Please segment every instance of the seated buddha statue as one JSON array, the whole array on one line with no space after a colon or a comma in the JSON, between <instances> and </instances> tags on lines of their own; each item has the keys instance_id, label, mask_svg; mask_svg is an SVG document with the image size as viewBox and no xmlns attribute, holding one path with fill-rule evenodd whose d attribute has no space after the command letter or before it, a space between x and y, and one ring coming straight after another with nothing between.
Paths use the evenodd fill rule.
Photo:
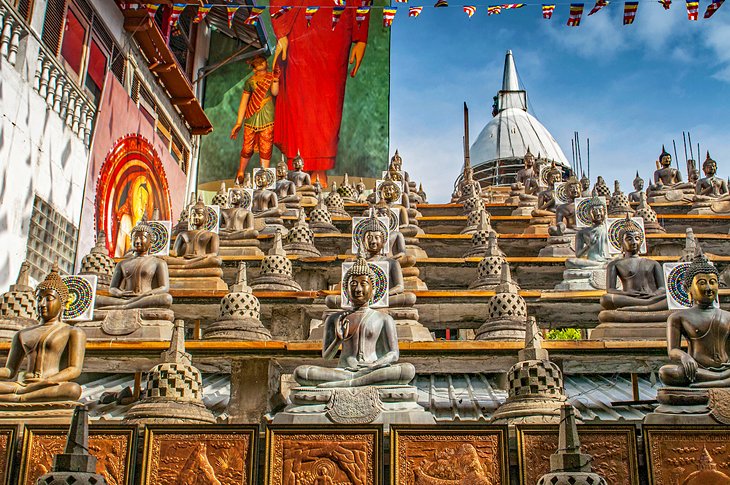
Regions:
<instances>
[{"instance_id":1,"label":"seated buddha statue","mask_svg":"<svg viewBox=\"0 0 730 485\"><path fill-rule=\"evenodd\" d=\"M537 205L532 214L533 217L556 217L556 205L554 193L554 185L557 183L562 181L562 172L553 163L548 173L546 178L548 185L546 189L539 192Z\"/></svg>"},{"instance_id":2,"label":"seated buddha statue","mask_svg":"<svg viewBox=\"0 0 730 485\"><path fill-rule=\"evenodd\" d=\"M287 172L287 179L294 183L297 192L302 198L300 203L308 205L312 205L316 204L316 197L318 193L308 173L303 171L304 163L299 151L292 162L292 170Z\"/></svg>"},{"instance_id":3,"label":"seated buddha statue","mask_svg":"<svg viewBox=\"0 0 730 485\"><path fill-rule=\"evenodd\" d=\"M641 198L641 194L643 193L644 184L644 180L639 176L639 173L637 169L636 175L633 181L633 185L634 191L628 194L628 199L630 203L639 203Z\"/></svg>"},{"instance_id":4,"label":"seated buddha statue","mask_svg":"<svg viewBox=\"0 0 730 485\"><path fill-rule=\"evenodd\" d=\"M283 234L287 234L281 218L285 212L279 204L279 200L276 192L268 189L268 175L265 170L259 170L254 177L255 188L253 196L252 211L254 216L256 229L263 234L271 234L275 233L277 229L282 230Z\"/></svg>"},{"instance_id":5,"label":"seated buddha statue","mask_svg":"<svg viewBox=\"0 0 730 485\"><path fill-rule=\"evenodd\" d=\"M581 193L581 197L591 197L592 192L590 187L591 183L589 178L587 177L585 173L583 173L581 179L580 178Z\"/></svg>"},{"instance_id":6,"label":"seated buddha statue","mask_svg":"<svg viewBox=\"0 0 730 485\"><path fill-rule=\"evenodd\" d=\"M658 162L658 166L654 173L654 183L649 185L647 192L649 198L649 202L664 202L679 201L685 198L689 200L694 192L694 186L690 183L683 182L681 172L677 169L672 167L672 158L663 146ZM674 191L679 191L676 193L670 193Z\"/></svg>"},{"instance_id":7,"label":"seated buddha statue","mask_svg":"<svg viewBox=\"0 0 730 485\"><path fill-rule=\"evenodd\" d=\"M569 177L565 190L566 201L560 204L556 204L555 208L556 224L550 227L548 233L553 236L562 235L568 233L574 233L576 229L575 199L581 196L581 186L579 181L574 177Z\"/></svg>"},{"instance_id":8,"label":"seated buddha statue","mask_svg":"<svg viewBox=\"0 0 730 485\"><path fill-rule=\"evenodd\" d=\"M301 196L297 194L297 186L288 177L288 170L287 163L282 160L276 165L276 173L277 181L274 189L277 195L279 203L285 204L287 208L294 209L298 209L300 206Z\"/></svg>"},{"instance_id":9,"label":"seated buddha statue","mask_svg":"<svg viewBox=\"0 0 730 485\"><path fill-rule=\"evenodd\" d=\"M0 369L0 405L6 414L15 406L4 403L20 403L24 410L33 410L35 404L39 405L39 411L49 411L45 403L62 402L69 404L68 413L82 395L81 385L71 381L81 376L85 351L86 337L83 331L62 321L62 313L69 298L69 290L58 273L58 266L54 264L52 270L36 288L40 324L31 326L18 331L13 337L5 366ZM18 378L20 367L27 358L28 366L26 372Z\"/></svg>"},{"instance_id":10,"label":"seated buddha statue","mask_svg":"<svg viewBox=\"0 0 730 485\"><path fill-rule=\"evenodd\" d=\"M709 151L704 162L703 161L702 169L705 176L697 180L695 184L695 194L692 200L693 204L688 214L699 214L728 213L727 202L730 198L727 182L723 179L716 176L717 168L717 163L709 157ZM723 201L726 203L717 204L713 205L713 202Z\"/></svg>"},{"instance_id":11,"label":"seated buddha statue","mask_svg":"<svg viewBox=\"0 0 730 485\"><path fill-rule=\"evenodd\" d=\"M188 230L180 233L176 239L170 256L165 258L171 274L174 270L178 276L184 276L183 271L188 270L214 268L220 270L222 262L218 255L220 241L217 233L205 229L207 214L207 208L201 197L191 210Z\"/></svg>"},{"instance_id":12,"label":"seated buddha statue","mask_svg":"<svg viewBox=\"0 0 730 485\"><path fill-rule=\"evenodd\" d=\"M403 173L403 178L406 184L410 186L411 182L410 176L409 176L408 172L404 171L402 167L403 160L399 153L397 148L395 152L389 163L388 171L394 171Z\"/></svg>"},{"instance_id":13,"label":"seated buddha statue","mask_svg":"<svg viewBox=\"0 0 730 485\"><path fill-rule=\"evenodd\" d=\"M244 189L240 186L235 186L230 191L228 203L228 207L221 209L221 215L219 233L220 240L256 239L258 232L254 227L254 218L252 212L248 209L244 207Z\"/></svg>"},{"instance_id":14,"label":"seated buddha statue","mask_svg":"<svg viewBox=\"0 0 730 485\"><path fill-rule=\"evenodd\" d=\"M518 204L523 207L534 207L537 201L537 196L535 195L539 190L539 175L536 170L535 165L535 159L528 146L528 148L523 160L524 166L517 172L514 183L510 187L510 196L505 203L512 205ZM523 215L519 213L513 215Z\"/></svg>"},{"instance_id":15,"label":"seated buddha statue","mask_svg":"<svg viewBox=\"0 0 730 485\"><path fill-rule=\"evenodd\" d=\"M591 339L640 339L659 340L665 338L666 330L666 319L672 314L668 309L663 271L660 264L653 260L638 256L643 237L640 227L626 223L619 232L623 255L609 262L606 271L606 294L602 296L600 301L602 310L599 315L600 325L591 332Z\"/></svg>"},{"instance_id":16,"label":"seated buddha statue","mask_svg":"<svg viewBox=\"0 0 730 485\"><path fill-rule=\"evenodd\" d=\"M356 387L374 385L392 385L407 384L415 377L415 367L411 364L398 364L399 354L398 341L395 323L390 315L369 308L368 304L372 297L375 285L375 275L365 259L360 256L344 277L344 290L354 309L334 313L325 318L322 357L326 359L333 359L340 350L339 362L335 369L313 365L303 365L296 368L293 377L300 385L332 388L343 387Z\"/></svg>"},{"instance_id":17,"label":"seated buddha statue","mask_svg":"<svg viewBox=\"0 0 730 485\"><path fill-rule=\"evenodd\" d=\"M355 188L357 193L357 197L356 202L359 203L367 203L366 185L361 177L359 182L356 183Z\"/></svg>"},{"instance_id":18,"label":"seated buddha statue","mask_svg":"<svg viewBox=\"0 0 730 485\"><path fill-rule=\"evenodd\" d=\"M378 199L383 199L388 206L397 211L399 220L399 227L404 236L408 238L412 238L419 234L423 233L422 229L417 226L415 218L412 221L407 207L403 203L402 190L400 190L398 183L387 178L378 186Z\"/></svg>"}]
</instances>

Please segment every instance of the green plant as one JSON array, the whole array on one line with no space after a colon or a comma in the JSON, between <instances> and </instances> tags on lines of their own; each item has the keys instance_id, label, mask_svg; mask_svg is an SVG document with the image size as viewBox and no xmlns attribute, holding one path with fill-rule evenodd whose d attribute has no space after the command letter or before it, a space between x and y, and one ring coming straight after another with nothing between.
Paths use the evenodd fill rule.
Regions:
<instances>
[{"instance_id":1,"label":"green plant","mask_svg":"<svg viewBox=\"0 0 730 485\"><path fill-rule=\"evenodd\" d=\"M562 329L553 329L548 332L547 337L548 340L581 340L582 336L580 330L575 328L564 328Z\"/></svg>"}]
</instances>

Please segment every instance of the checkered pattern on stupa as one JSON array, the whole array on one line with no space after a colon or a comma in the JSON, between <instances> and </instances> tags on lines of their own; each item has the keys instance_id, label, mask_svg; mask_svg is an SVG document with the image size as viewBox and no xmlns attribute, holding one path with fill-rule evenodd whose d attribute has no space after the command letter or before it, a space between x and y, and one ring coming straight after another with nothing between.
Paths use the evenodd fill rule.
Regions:
<instances>
[{"instance_id":1,"label":"checkered pattern on stupa","mask_svg":"<svg viewBox=\"0 0 730 485\"><path fill-rule=\"evenodd\" d=\"M552 472L542 476L538 481L536 485L561 485L565 484L574 485L608 485L605 479L596 473L578 472Z\"/></svg>"},{"instance_id":2,"label":"checkered pattern on stupa","mask_svg":"<svg viewBox=\"0 0 730 485\"><path fill-rule=\"evenodd\" d=\"M292 262L284 256L278 255L266 255L262 261L261 265L260 276L267 275L282 275L291 278L292 276Z\"/></svg>"},{"instance_id":3,"label":"checkered pattern on stupa","mask_svg":"<svg viewBox=\"0 0 730 485\"><path fill-rule=\"evenodd\" d=\"M608 205L607 211L609 215L618 214L633 213L633 209L631 207L627 196L622 192L614 195L611 198Z\"/></svg>"},{"instance_id":4,"label":"checkered pattern on stupa","mask_svg":"<svg viewBox=\"0 0 730 485\"><path fill-rule=\"evenodd\" d=\"M471 243L473 247L487 247L488 241L490 231L483 230L479 230L472 234Z\"/></svg>"},{"instance_id":5,"label":"checkered pattern on stupa","mask_svg":"<svg viewBox=\"0 0 730 485\"><path fill-rule=\"evenodd\" d=\"M524 320L527 316L526 304L523 298L517 293L498 293L489 300L487 312L489 320L504 318L518 320Z\"/></svg>"},{"instance_id":6,"label":"checkered pattern on stupa","mask_svg":"<svg viewBox=\"0 0 730 485\"><path fill-rule=\"evenodd\" d=\"M322 209L315 209L310 212L309 216L310 220L310 224L313 223L326 223L331 224L332 220L331 215L328 210Z\"/></svg>"},{"instance_id":7,"label":"checkered pattern on stupa","mask_svg":"<svg viewBox=\"0 0 730 485\"><path fill-rule=\"evenodd\" d=\"M479 196L477 195L475 190L475 186L471 184L467 184L463 186L462 191L462 197L471 198Z\"/></svg>"},{"instance_id":8,"label":"checkered pattern on stupa","mask_svg":"<svg viewBox=\"0 0 730 485\"><path fill-rule=\"evenodd\" d=\"M478 274L478 279L484 279L490 277L499 277L501 274L501 265L505 262L505 258L500 256L487 256L482 259L479 263L477 268Z\"/></svg>"},{"instance_id":9,"label":"checkered pattern on stupa","mask_svg":"<svg viewBox=\"0 0 730 485\"><path fill-rule=\"evenodd\" d=\"M211 203L213 205L218 205L222 207L220 208L225 208L227 207L228 199L227 194L223 193L224 194L218 193L217 194L213 196Z\"/></svg>"},{"instance_id":10,"label":"checkered pattern on stupa","mask_svg":"<svg viewBox=\"0 0 730 485\"><path fill-rule=\"evenodd\" d=\"M36 320L38 319L36 300L35 296L33 292L19 291L9 291L0 296L0 317L10 318L11 317L26 318Z\"/></svg>"},{"instance_id":11,"label":"checkered pattern on stupa","mask_svg":"<svg viewBox=\"0 0 730 485\"><path fill-rule=\"evenodd\" d=\"M464 212L470 214L475 212L478 214L484 208L484 204L483 200L479 197L472 197L465 200L463 204L463 208Z\"/></svg>"},{"instance_id":12,"label":"checkered pattern on stupa","mask_svg":"<svg viewBox=\"0 0 730 485\"><path fill-rule=\"evenodd\" d=\"M325 201L327 208L331 211L344 211L344 203L341 196L335 191L330 192Z\"/></svg>"},{"instance_id":13,"label":"checkered pattern on stupa","mask_svg":"<svg viewBox=\"0 0 730 485\"><path fill-rule=\"evenodd\" d=\"M508 387L509 398L522 397L534 395L543 395L560 397L564 395L563 382L562 374L558 366L554 363L548 360L529 360L517 362L508 373L509 389Z\"/></svg>"},{"instance_id":14,"label":"checkered pattern on stupa","mask_svg":"<svg viewBox=\"0 0 730 485\"><path fill-rule=\"evenodd\" d=\"M312 244L313 240L313 232L306 226L298 225L291 228L286 238L288 244L297 243Z\"/></svg>"},{"instance_id":15,"label":"checkered pattern on stupa","mask_svg":"<svg viewBox=\"0 0 730 485\"><path fill-rule=\"evenodd\" d=\"M466 227L473 226L477 226L480 222L481 218L482 210L475 210L468 213ZM485 220L487 224L491 224L491 218L489 212L484 212L485 216Z\"/></svg>"},{"instance_id":16,"label":"checkered pattern on stupa","mask_svg":"<svg viewBox=\"0 0 730 485\"><path fill-rule=\"evenodd\" d=\"M252 293L238 292L234 292L226 295L220 302L219 316L219 320L236 319L248 318L259 319L260 315L260 302Z\"/></svg>"},{"instance_id":17,"label":"checkered pattern on stupa","mask_svg":"<svg viewBox=\"0 0 730 485\"><path fill-rule=\"evenodd\" d=\"M604 197L608 200L612 199L611 198L611 192L609 187L605 184L596 184L594 188L594 189L599 197Z\"/></svg>"},{"instance_id":18,"label":"checkered pattern on stupa","mask_svg":"<svg viewBox=\"0 0 730 485\"><path fill-rule=\"evenodd\" d=\"M115 262L111 257L104 253L91 252L82 258L81 265L80 274L85 274L98 275L100 286L109 286L115 267Z\"/></svg>"},{"instance_id":19,"label":"checkered pattern on stupa","mask_svg":"<svg viewBox=\"0 0 730 485\"><path fill-rule=\"evenodd\" d=\"M354 187L344 185L337 188L338 192L341 197L347 199L357 200L358 194Z\"/></svg>"},{"instance_id":20,"label":"checkered pattern on stupa","mask_svg":"<svg viewBox=\"0 0 730 485\"><path fill-rule=\"evenodd\" d=\"M658 218L656 213L650 206L646 205L638 208L635 214L636 217L642 217L645 223L658 223Z\"/></svg>"},{"instance_id":21,"label":"checkered pattern on stupa","mask_svg":"<svg viewBox=\"0 0 730 485\"><path fill-rule=\"evenodd\" d=\"M147 377L147 398L162 398L180 400L202 400L202 379L200 371L196 368L192 366L174 362L168 362L159 364L152 368Z\"/></svg>"}]
</instances>

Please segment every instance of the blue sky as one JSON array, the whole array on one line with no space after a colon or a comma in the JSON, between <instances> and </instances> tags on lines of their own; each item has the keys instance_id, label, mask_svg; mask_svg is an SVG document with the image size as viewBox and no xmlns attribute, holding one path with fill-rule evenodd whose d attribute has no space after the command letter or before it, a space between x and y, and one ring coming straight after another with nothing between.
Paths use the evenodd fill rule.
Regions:
<instances>
[{"instance_id":1,"label":"blue sky","mask_svg":"<svg viewBox=\"0 0 730 485\"><path fill-rule=\"evenodd\" d=\"M552 19L543 21L539 4L488 17L482 4L470 20L455 2L448 8L433 9L428 2L419 18L407 18L407 4L401 4L392 29L391 66L391 149L399 148L412 179L421 180L432 202L447 202L462 162L462 102L466 100L470 109L472 144L491 116L492 98L500 89L505 51L512 49L522 87L527 89L529 110L550 130L570 160L570 144L574 131L580 131L585 165L585 138L591 138L591 176L603 175L610 184L617 178L628 193L637 168L644 179L650 178L663 143L671 150L672 139L676 140L681 166L684 173L682 131L690 131L695 146L699 141L703 154L707 148L718 163L720 176L730 175L730 6L721 7L710 20L701 19L708 1L700 2L700 21L688 22L684 2L675 1L667 12L655 1L641 1L634 25L622 26L623 2L613 2L590 18L586 16L593 3L587 3L580 27L567 28L568 4L558 4Z\"/></svg>"}]
</instances>

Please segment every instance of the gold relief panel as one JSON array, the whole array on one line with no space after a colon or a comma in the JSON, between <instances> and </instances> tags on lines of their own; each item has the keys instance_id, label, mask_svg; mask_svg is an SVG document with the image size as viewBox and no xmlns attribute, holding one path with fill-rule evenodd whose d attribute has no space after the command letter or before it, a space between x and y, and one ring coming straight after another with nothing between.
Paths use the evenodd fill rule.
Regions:
<instances>
[{"instance_id":1,"label":"gold relief panel","mask_svg":"<svg viewBox=\"0 0 730 485\"><path fill-rule=\"evenodd\" d=\"M6 485L10 483L12 467L17 431L17 426L9 425L4 426L0 426L0 484Z\"/></svg>"},{"instance_id":2,"label":"gold relief panel","mask_svg":"<svg viewBox=\"0 0 730 485\"><path fill-rule=\"evenodd\" d=\"M96 472L104 477L108 485L131 485L134 480L133 462L136 455L137 430L135 426L107 425L90 425L89 430L89 452L97 458ZM25 426L23 441L23 453L21 458L20 473L18 483L22 485L35 485L38 478L42 475L51 471L54 456L64 451L69 427L59 426Z\"/></svg>"},{"instance_id":3,"label":"gold relief panel","mask_svg":"<svg viewBox=\"0 0 730 485\"><path fill-rule=\"evenodd\" d=\"M400 426L392 425L390 435L391 473L391 485L426 485L439 483L461 483L473 485L509 485L508 449L508 432L506 426L465 426L453 425L431 426Z\"/></svg>"},{"instance_id":4,"label":"gold relief panel","mask_svg":"<svg viewBox=\"0 0 730 485\"><path fill-rule=\"evenodd\" d=\"M381 481L382 430L381 426L313 426L272 426L267 428L266 443L266 484L273 485L380 485Z\"/></svg>"},{"instance_id":5,"label":"gold relief panel","mask_svg":"<svg viewBox=\"0 0 730 485\"><path fill-rule=\"evenodd\" d=\"M649 482L655 485L690 485L694 484L711 485L730 484L730 426L706 426L644 425L643 430Z\"/></svg>"},{"instance_id":6,"label":"gold relief panel","mask_svg":"<svg viewBox=\"0 0 730 485\"><path fill-rule=\"evenodd\" d=\"M579 425L578 429L582 452L592 455L592 470L603 476L610 485L639 485L636 430L634 425L614 425L606 424L601 426L591 425ZM558 425L517 425L517 434L520 483L524 485L534 485L542 475L550 472L550 456L558 449Z\"/></svg>"},{"instance_id":7,"label":"gold relief panel","mask_svg":"<svg viewBox=\"0 0 730 485\"><path fill-rule=\"evenodd\" d=\"M167 425L150 425L145 428L145 439L142 475L142 485L195 485L199 484L242 485L254 485L254 472L257 453L258 425L200 425L171 426Z\"/></svg>"}]
</instances>

